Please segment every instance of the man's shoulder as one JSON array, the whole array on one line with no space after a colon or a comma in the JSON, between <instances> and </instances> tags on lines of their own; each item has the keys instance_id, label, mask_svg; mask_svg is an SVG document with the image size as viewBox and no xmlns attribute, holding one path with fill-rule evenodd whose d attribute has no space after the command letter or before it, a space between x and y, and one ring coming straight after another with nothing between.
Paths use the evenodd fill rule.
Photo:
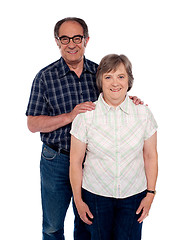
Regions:
<instances>
[{"instance_id":1,"label":"man's shoulder","mask_svg":"<svg viewBox=\"0 0 185 240\"><path fill-rule=\"evenodd\" d=\"M56 61L51 63L40 70L39 72L45 74L48 72L52 71L57 68L59 68L61 59L59 59Z\"/></svg>"},{"instance_id":2,"label":"man's shoulder","mask_svg":"<svg viewBox=\"0 0 185 240\"><path fill-rule=\"evenodd\" d=\"M98 66L98 64L90 60L85 58L85 64L87 68L89 71L94 72L96 73Z\"/></svg>"},{"instance_id":3,"label":"man's shoulder","mask_svg":"<svg viewBox=\"0 0 185 240\"><path fill-rule=\"evenodd\" d=\"M98 64L93 61L86 58L84 59L88 62L87 63L98 66Z\"/></svg>"}]
</instances>

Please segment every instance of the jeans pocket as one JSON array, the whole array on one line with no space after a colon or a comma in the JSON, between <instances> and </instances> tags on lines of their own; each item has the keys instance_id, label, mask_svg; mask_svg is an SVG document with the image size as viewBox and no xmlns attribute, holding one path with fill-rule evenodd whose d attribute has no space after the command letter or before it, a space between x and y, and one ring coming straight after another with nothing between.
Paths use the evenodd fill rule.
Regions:
<instances>
[{"instance_id":1,"label":"jeans pocket","mask_svg":"<svg viewBox=\"0 0 185 240\"><path fill-rule=\"evenodd\" d=\"M50 149L47 147L43 147L42 154L41 154L44 159L52 161L50 160L52 160L57 156L57 152L53 151L55 150Z\"/></svg>"}]
</instances>

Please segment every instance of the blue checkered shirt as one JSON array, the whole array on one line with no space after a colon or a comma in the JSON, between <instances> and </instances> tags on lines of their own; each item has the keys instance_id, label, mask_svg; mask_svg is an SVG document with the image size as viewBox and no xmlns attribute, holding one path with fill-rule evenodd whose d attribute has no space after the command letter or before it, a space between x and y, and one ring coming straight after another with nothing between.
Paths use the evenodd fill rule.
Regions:
<instances>
[{"instance_id":1,"label":"blue checkered shirt","mask_svg":"<svg viewBox=\"0 0 185 240\"><path fill-rule=\"evenodd\" d=\"M33 82L29 101L26 113L27 116L37 116L41 115L54 116L65 113L68 113L72 111L76 105L86 101L96 101L98 97L99 93L96 84L96 73L98 65L95 63L85 58L84 59L84 66L83 71L79 79L73 70L72 72L69 68L62 57L59 60L51 64L40 71L36 76ZM60 149L64 150L69 151L70 147L70 135L71 123L52 132L46 133L41 133L41 139L45 144L49 144L54 145Z\"/></svg>"}]
</instances>

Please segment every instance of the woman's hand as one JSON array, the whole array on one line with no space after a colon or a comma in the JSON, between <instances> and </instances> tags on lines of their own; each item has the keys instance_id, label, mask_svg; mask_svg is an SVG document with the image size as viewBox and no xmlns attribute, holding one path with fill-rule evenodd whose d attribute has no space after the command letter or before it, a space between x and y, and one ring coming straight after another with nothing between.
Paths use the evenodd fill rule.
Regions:
<instances>
[{"instance_id":1,"label":"woman's hand","mask_svg":"<svg viewBox=\"0 0 185 240\"><path fill-rule=\"evenodd\" d=\"M140 214L142 211L142 213L139 219L138 220L139 224L140 223L149 215L149 211L151 207L152 201L153 203L154 195L149 193L150 194L146 194L148 195L144 198L143 199L140 204L139 208L137 209L136 214Z\"/></svg>"},{"instance_id":2,"label":"woman's hand","mask_svg":"<svg viewBox=\"0 0 185 240\"><path fill-rule=\"evenodd\" d=\"M93 220L93 216L89 209L88 205L84 202L82 201L80 201L80 202L76 204L76 208L77 206L78 213L80 217L86 224L91 225Z\"/></svg>"}]
</instances>

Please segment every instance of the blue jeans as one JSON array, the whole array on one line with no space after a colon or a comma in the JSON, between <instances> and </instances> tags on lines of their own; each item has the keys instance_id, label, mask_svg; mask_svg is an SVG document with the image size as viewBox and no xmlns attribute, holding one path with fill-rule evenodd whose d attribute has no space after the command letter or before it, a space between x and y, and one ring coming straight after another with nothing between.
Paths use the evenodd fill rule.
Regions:
<instances>
[{"instance_id":1,"label":"blue jeans","mask_svg":"<svg viewBox=\"0 0 185 240\"><path fill-rule=\"evenodd\" d=\"M136 211L138 208L142 199L146 196L146 191L130 197L123 199L118 199L106 197L101 196L93 194L83 189L82 194L83 201L88 205L94 217L92 225L86 225L86 227L91 234L91 240L141 240L141 236L142 224L138 223L137 219L141 216L136 215Z\"/></svg>"},{"instance_id":2,"label":"blue jeans","mask_svg":"<svg viewBox=\"0 0 185 240\"><path fill-rule=\"evenodd\" d=\"M40 164L41 182L41 195L42 199L43 221L43 240L64 240L64 222L67 210L69 206L71 200L72 194L72 190L70 185L69 174L69 156L62 154L58 153L44 144L43 145ZM74 230L74 240L86 240L90 239L88 236L89 234L83 225L78 216L75 217Z\"/></svg>"}]
</instances>

